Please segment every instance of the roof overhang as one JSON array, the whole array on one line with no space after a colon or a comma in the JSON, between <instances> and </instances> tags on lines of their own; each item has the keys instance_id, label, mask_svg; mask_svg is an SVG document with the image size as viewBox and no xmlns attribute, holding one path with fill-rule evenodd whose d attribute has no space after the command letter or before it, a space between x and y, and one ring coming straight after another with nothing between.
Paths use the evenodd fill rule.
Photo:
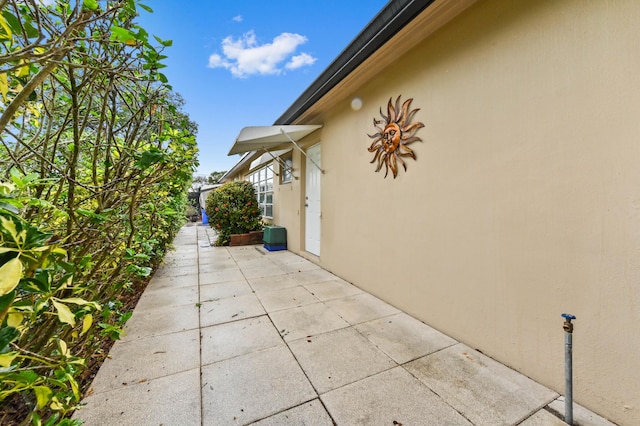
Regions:
<instances>
[{"instance_id":1,"label":"roof overhang","mask_svg":"<svg viewBox=\"0 0 640 426\"><path fill-rule=\"evenodd\" d=\"M396 60L473 4L477 0L390 0L373 19L322 73L274 123L285 124L304 123L322 116L319 111L327 111L347 97L353 96L364 83L378 77L381 70L394 65Z\"/></svg>"},{"instance_id":2,"label":"roof overhang","mask_svg":"<svg viewBox=\"0 0 640 426\"><path fill-rule=\"evenodd\" d=\"M239 154L252 151L272 151L285 148L294 141L297 141L307 136L316 130L322 127L322 125L276 125L274 126L251 126L243 128L231 148L228 155Z\"/></svg>"}]
</instances>

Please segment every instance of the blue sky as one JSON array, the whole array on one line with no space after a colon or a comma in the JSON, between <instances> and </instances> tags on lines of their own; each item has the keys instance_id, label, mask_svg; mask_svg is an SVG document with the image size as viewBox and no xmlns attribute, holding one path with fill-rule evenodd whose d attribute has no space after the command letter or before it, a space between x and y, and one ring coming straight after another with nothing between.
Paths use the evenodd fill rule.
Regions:
<instances>
[{"instance_id":1,"label":"blue sky","mask_svg":"<svg viewBox=\"0 0 640 426\"><path fill-rule=\"evenodd\" d=\"M198 173L207 175L213 171L227 170L239 160L239 156L228 157L227 153L242 127L254 125L271 125L324 70L382 8L387 0L325 0L321 1L263 0L215 0L203 1L149 0L143 2L154 10L152 14L142 11L138 21L148 32L161 38L173 40L173 46L167 49L164 72L174 90L182 95L186 102L183 110L200 126L197 139L200 152Z\"/></svg>"}]
</instances>

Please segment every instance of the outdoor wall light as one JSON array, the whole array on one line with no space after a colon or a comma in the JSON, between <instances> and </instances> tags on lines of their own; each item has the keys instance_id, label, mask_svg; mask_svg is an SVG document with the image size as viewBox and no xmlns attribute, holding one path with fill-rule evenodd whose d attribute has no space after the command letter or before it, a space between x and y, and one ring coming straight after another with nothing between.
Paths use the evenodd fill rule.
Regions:
<instances>
[{"instance_id":1,"label":"outdoor wall light","mask_svg":"<svg viewBox=\"0 0 640 426\"><path fill-rule=\"evenodd\" d=\"M351 107L354 111L358 111L362 108L363 104L363 102L361 98L359 97L354 97L351 102Z\"/></svg>"}]
</instances>

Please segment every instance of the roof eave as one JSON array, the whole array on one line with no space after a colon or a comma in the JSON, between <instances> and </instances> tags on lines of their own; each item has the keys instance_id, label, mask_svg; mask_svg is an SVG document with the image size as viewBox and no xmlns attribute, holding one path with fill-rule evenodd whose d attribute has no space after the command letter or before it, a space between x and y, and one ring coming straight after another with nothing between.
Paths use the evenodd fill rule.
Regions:
<instances>
[{"instance_id":1,"label":"roof eave","mask_svg":"<svg viewBox=\"0 0 640 426\"><path fill-rule=\"evenodd\" d=\"M293 124L305 111L326 94L359 66L383 45L436 0L391 0L355 38L325 70L280 117L273 124Z\"/></svg>"},{"instance_id":2,"label":"roof eave","mask_svg":"<svg viewBox=\"0 0 640 426\"><path fill-rule=\"evenodd\" d=\"M248 164L256 158L257 151L252 151L250 152L246 152L235 165L222 176L218 179L217 183L224 183L227 178L236 174L241 170Z\"/></svg>"}]
</instances>

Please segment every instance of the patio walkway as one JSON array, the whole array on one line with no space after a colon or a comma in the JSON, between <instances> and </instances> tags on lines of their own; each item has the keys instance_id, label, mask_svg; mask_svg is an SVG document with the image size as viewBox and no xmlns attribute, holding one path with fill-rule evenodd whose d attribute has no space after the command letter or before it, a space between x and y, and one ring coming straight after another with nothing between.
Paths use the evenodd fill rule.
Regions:
<instances>
[{"instance_id":1,"label":"patio walkway","mask_svg":"<svg viewBox=\"0 0 640 426\"><path fill-rule=\"evenodd\" d=\"M127 335L115 344L96 377L83 408L74 415L89 425L406 425L563 425L551 411L564 412L564 404L558 394L472 349L448 337L289 251L268 252L260 246L230 247L210 247L211 231L207 226L193 224L183 227L174 243L176 250L169 253L147 288L126 327ZM573 418L582 425L611 425L607 421L577 406Z\"/></svg>"}]
</instances>

